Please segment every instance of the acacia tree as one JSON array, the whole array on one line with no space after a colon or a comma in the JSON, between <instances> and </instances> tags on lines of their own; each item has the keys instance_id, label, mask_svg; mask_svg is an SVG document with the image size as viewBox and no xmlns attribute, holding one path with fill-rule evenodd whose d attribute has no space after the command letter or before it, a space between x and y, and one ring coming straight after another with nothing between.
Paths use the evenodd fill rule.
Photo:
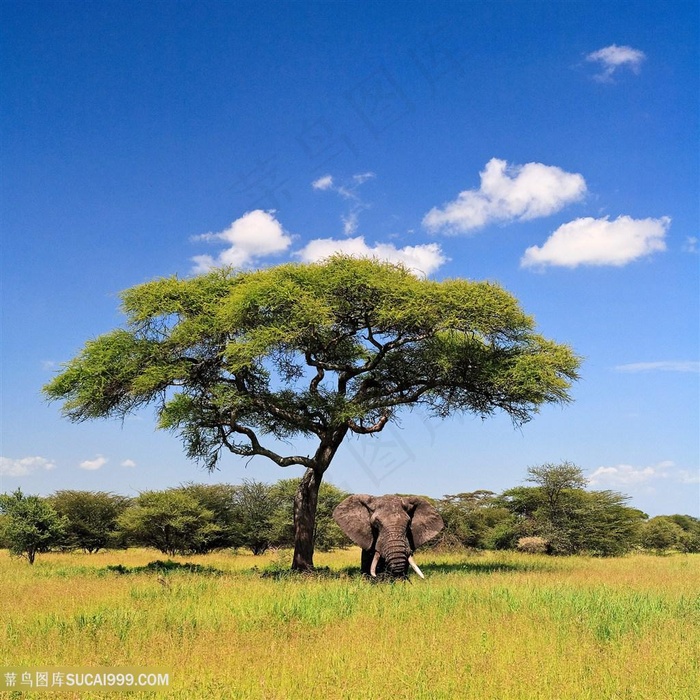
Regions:
<instances>
[{"instance_id":1,"label":"acacia tree","mask_svg":"<svg viewBox=\"0 0 700 700\"><path fill-rule=\"evenodd\" d=\"M3 516L2 527L2 539L13 555L26 556L28 562L33 565L37 553L47 552L61 544L64 537L67 524L66 518L59 515L47 501L39 496L23 494L20 488L11 494L0 494L0 512Z\"/></svg>"},{"instance_id":2,"label":"acacia tree","mask_svg":"<svg viewBox=\"0 0 700 700\"><path fill-rule=\"evenodd\" d=\"M118 543L117 528L117 518L129 506L130 499L112 493L71 490L59 490L47 500L60 516L64 516L67 524L66 528L65 545L72 548L80 548L89 553L93 553Z\"/></svg>"},{"instance_id":3,"label":"acacia tree","mask_svg":"<svg viewBox=\"0 0 700 700\"><path fill-rule=\"evenodd\" d=\"M223 449L246 458L264 456L282 467L299 466L305 468L294 503L295 548L292 568L305 571L313 568L315 514L321 480L347 433L366 435L380 432L405 407L421 405L440 418L460 411L485 416L501 409L518 424L528 421L543 403L568 401L571 382L576 379L579 360L569 347L549 341L535 332L533 320L522 311L516 299L494 283L453 279L440 282L418 278L402 266L374 260L336 256L322 263L282 265L257 271L216 270L190 279L158 279L126 290L121 297L128 325L92 340L44 389L47 397L63 401L63 414L74 421L106 417L121 417L150 403L157 408L159 427L180 433L187 454L213 470ZM297 435L314 440L310 454L282 454L278 445Z\"/></svg>"}]
</instances>

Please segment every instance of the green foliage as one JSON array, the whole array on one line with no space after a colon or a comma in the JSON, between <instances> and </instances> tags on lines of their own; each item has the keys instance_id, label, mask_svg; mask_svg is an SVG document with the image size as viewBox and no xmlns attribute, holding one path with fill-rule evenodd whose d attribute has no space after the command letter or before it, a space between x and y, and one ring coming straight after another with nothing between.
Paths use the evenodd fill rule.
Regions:
<instances>
[{"instance_id":1,"label":"green foliage","mask_svg":"<svg viewBox=\"0 0 700 700\"><path fill-rule=\"evenodd\" d=\"M194 498L206 510L212 513L211 523L216 527L210 529L205 543L200 545L200 552L242 546L239 518L236 508L240 487L229 484L202 484L188 483L179 487L177 491Z\"/></svg>"},{"instance_id":2,"label":"green foliage","mask_svg":"<svg viewBox=\"0 0 700 700\"><path fill-rule=\"evenodd\" d=\"M110 493L70 490L61 490L50 496L49 501L58 514L66 519L64 546L73 549L82 549L90 554L106 548L118 546L122 544L118 530L117 519L130 503L128 498Z\"/></svg>"},{"instance_id":3,"label":"green foliage","mask_svg":"<svg viewBox=\"0 0 700 700\"><path fill-rule=\"evenodd\" d=\"M676 522L666 516L658 516L651 519L644 524L641 535L641 543L644 548L655 552L661 554L673 549L681 548L683 543L686 539L684 529Z\"/></svg>"},{"instance_id":4,"label":"green foliage","mask_svg":"<svg viewBox=\"0 0 700 700\"><path fill-rule=\"evenodd\" d=\"M247 547L256 555L262 554L269 548L278 544L278 536L274 522L276 514L282 505L282 501L276 488L268 484L252 480L245 480L236 490L234 498L233 516L236 524L236 541L239 546Z\"/></svg>"},{"instance_id":5,"label":"green foliage","mask_svg":"<svg viewBox=\"0 0 700 700\"><path fill-rule=\"evenodd\" d=\"M46 500L34 495L25 496L19 488L11 495L4 494L0 496L0 511L3 515L2 528L3 526L2 539L14 555L26 557L29 563L33 565L37 553L45 552L60 545L64 537L67 523Z\"/></svg>"},{"instance_id":6,"label":"green foliage","mask_svg":"<svg viewBox=\"0 0 700 700\"><path fill-rule=\"evenodd\" d=\"M445 523L445 527L438 538L434 540L433 546L442 547L450 547L454 546L481 549L489 547L490 543L489 538L496 527L505 521L511 521L511 516L508 510L497 503L495 494L490 491L480 490L469 493L462 493L454 495L446 495L435 504Z\"/></svg>"},{"instance_id":7,"label":"green foliage","mask_svg":"<svg viewBox=\"0 0 700 700\"><path fill-rule=\"evenodd\" d=\"M626 505L627 497L612 491L584 491L583 486L587 483L580 468L568 462L558 464L548 464L528 469L528 481L538 483L536 487L518 487L505 491L499 499L518 520L518 524L511 531L507 547L512 547L516 537L542 537L548 542L549 551L554 554L588 553L600 556L611 556L623 554L636 546L645 514Z\"/></svg>"},{"instance_id":8,"label":"green foliage","mask_svg":"<svg viewBox=\"0 0 700 700\"><path fill-rule=\"evenodd\" d=\"M687 515L677 515L664 516L670 521L679 526L682 530L678 544L679 550L688 553L700 553L700 519Z\"/></svg>"},{"instance_id":9,"label":"green foliage","mask_svg":"<svg viewBox=\"0 0 700 700\"><path fill-rule=\"evenodd\" d=\"M195 574L199 576L204 576L209 575L218 576L224 573L221 569L188 562L182 563L171 560L164 561L160 560L155 560L143 566L126 567L122 564L116 565L108 565L106 568L108 571L122 575L132 574L149 573L168 574L173 572Z\"/></svg>"},{"instance_id":10,"label":"green foliage","mask_svg":"<svg viewBox=\"0 0 700 700\"><path fill-rule=\"evenodd\" d=\"M212 544L221 536L221 527L216 523L214 513L203 506L195 496L181 489L172 489L160 492L150 491L141 493L134 501L132 505L119 516L118 523L131 542L140 545L153 547L168 555L198 553L203 553L211 550Z\"/></svg>"},{"instance_id":11,"label":"green foliage","mask_svg":"<svg viewBox=\"0 0 700 700\"><path fill-rule=\"evenodd\" d=\"M528 468L528 476L527 481L537 484L543 492L552 518L557 518L562 498L567 490L585 488L587 481L581 469L572 463L565 461L559 464L550 463Z\"/></svg>"},{"instance_id":12,"label":"green foliage","mask_svg":"<svg viewBox=\"0 0 700 700\"><path fill-rule=\"evenodd\" d=\"M324 263L283 265L253 272L217 271L189 279L159 279L127 290L121 295L128 326L92 340L44 390L48 398L63 401L63 413L74 422L99 417L122 416L148 403L157 406L160 427L180 433L189 456L214 466L223 447L243 456L264 455L281 464L315 465L330 453L321 451L314 457L282 457L260 445L260 437L270 434L280 439L301 435L341 439L347 430L363 433L380 431L402 406L421 404L440 417L459 410L486 416L500 408L518 422L528 421L542 403L568 401L570 384L576 379L579 360L568 347L550 342L534 332L532 319L521 310L515 298L495 284L457 279L438 282L417 278L403 267L383 262L338 256Z\"/></svg>"}]
</instances>

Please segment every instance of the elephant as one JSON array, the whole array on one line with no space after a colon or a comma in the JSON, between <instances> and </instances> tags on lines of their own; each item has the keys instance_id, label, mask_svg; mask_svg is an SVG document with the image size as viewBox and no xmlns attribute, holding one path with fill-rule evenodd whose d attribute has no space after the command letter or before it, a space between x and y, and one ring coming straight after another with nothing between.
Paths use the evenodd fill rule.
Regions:
<instances>
[{"instance_id":1,"label":"elephant","mask_svg":"<svg viewBox=\"0 0 700 700\"><path fill-rule=\"evenodd\" d=\"M356 544L362 548L361 572L376 579L377 573L385 572L395 578L407 578L409 565L421 578L425 578L411 555L417 548L437 535L444 528L444 522L438 512L426 499L417 496L379 495L356 494L348 497L335 508L332 516L344 533Z\"/></svg>"}]
</instances>

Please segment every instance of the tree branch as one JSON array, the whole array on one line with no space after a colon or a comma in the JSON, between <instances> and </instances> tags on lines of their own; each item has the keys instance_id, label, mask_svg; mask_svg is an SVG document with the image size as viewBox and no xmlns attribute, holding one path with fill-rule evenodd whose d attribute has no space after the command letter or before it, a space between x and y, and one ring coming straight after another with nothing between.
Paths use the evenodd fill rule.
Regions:
<instances>
[{"instance_id":1,"label":"tree branch","mask_svg":"<svg viewBox=\"0 0 700 700\"><path fill-rule=\"evenodd\" d=\"M348 423L351 431L357 434L370 434L379 432L384 428L390 417L388 412L383 414L377 422L371 426L366 426L359 424L349 418Z\"/></svg>"},{"instance_id":2,"label":"tree branch","mask_svg":"<svg viewBox=\"0 0 700 700\"><path fill-rule=\"evenodd\" d=\"M223 426L219 426L221 436L224 443L229 450L235 454L239 454L243 456L265 456L281 467L300 465L307 467L313 467L313 461L310 457L296 456L284 457L262 446L259 441L257 436L253 430L232 420L226 427L230 428L231 432L241 434L248 438L250 447L238 446L230 442L226 434Z\"/></svg>"}]
</instances>

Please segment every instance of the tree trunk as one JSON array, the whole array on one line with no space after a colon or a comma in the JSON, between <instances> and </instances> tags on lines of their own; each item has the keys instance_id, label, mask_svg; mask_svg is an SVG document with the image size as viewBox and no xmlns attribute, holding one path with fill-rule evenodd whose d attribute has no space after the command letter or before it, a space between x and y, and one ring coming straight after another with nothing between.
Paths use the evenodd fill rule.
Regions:
<instances>
[{"instance_id":1,"label":"tree trunk","mask_svg":"<svg viewBox=\"0 0 700 700\"><path fill-rule=\"evenodd\" d=\"M348 425L341 425L330 432L321 442L314 456L313 465L307 469L299 485L294 501L294 532L295 546L292 566L292 570L307 572L314 569L313 561L314 549L315 525L319 490L323 476L349 429Z\"/></svg>"},{"instance_id":2,"label":"tree trunk","mask_svg":"<svg viewBox=\"0 0 700 700\"><path fill-rule=\"evenodd\" d=\"M294 535L295 545L292 566L292 570L307 572L313 570L314 538L316 514L319 490L323 475L323 471L308 468L300 482L294 501Z\"/></svg>"}]
</instances>

